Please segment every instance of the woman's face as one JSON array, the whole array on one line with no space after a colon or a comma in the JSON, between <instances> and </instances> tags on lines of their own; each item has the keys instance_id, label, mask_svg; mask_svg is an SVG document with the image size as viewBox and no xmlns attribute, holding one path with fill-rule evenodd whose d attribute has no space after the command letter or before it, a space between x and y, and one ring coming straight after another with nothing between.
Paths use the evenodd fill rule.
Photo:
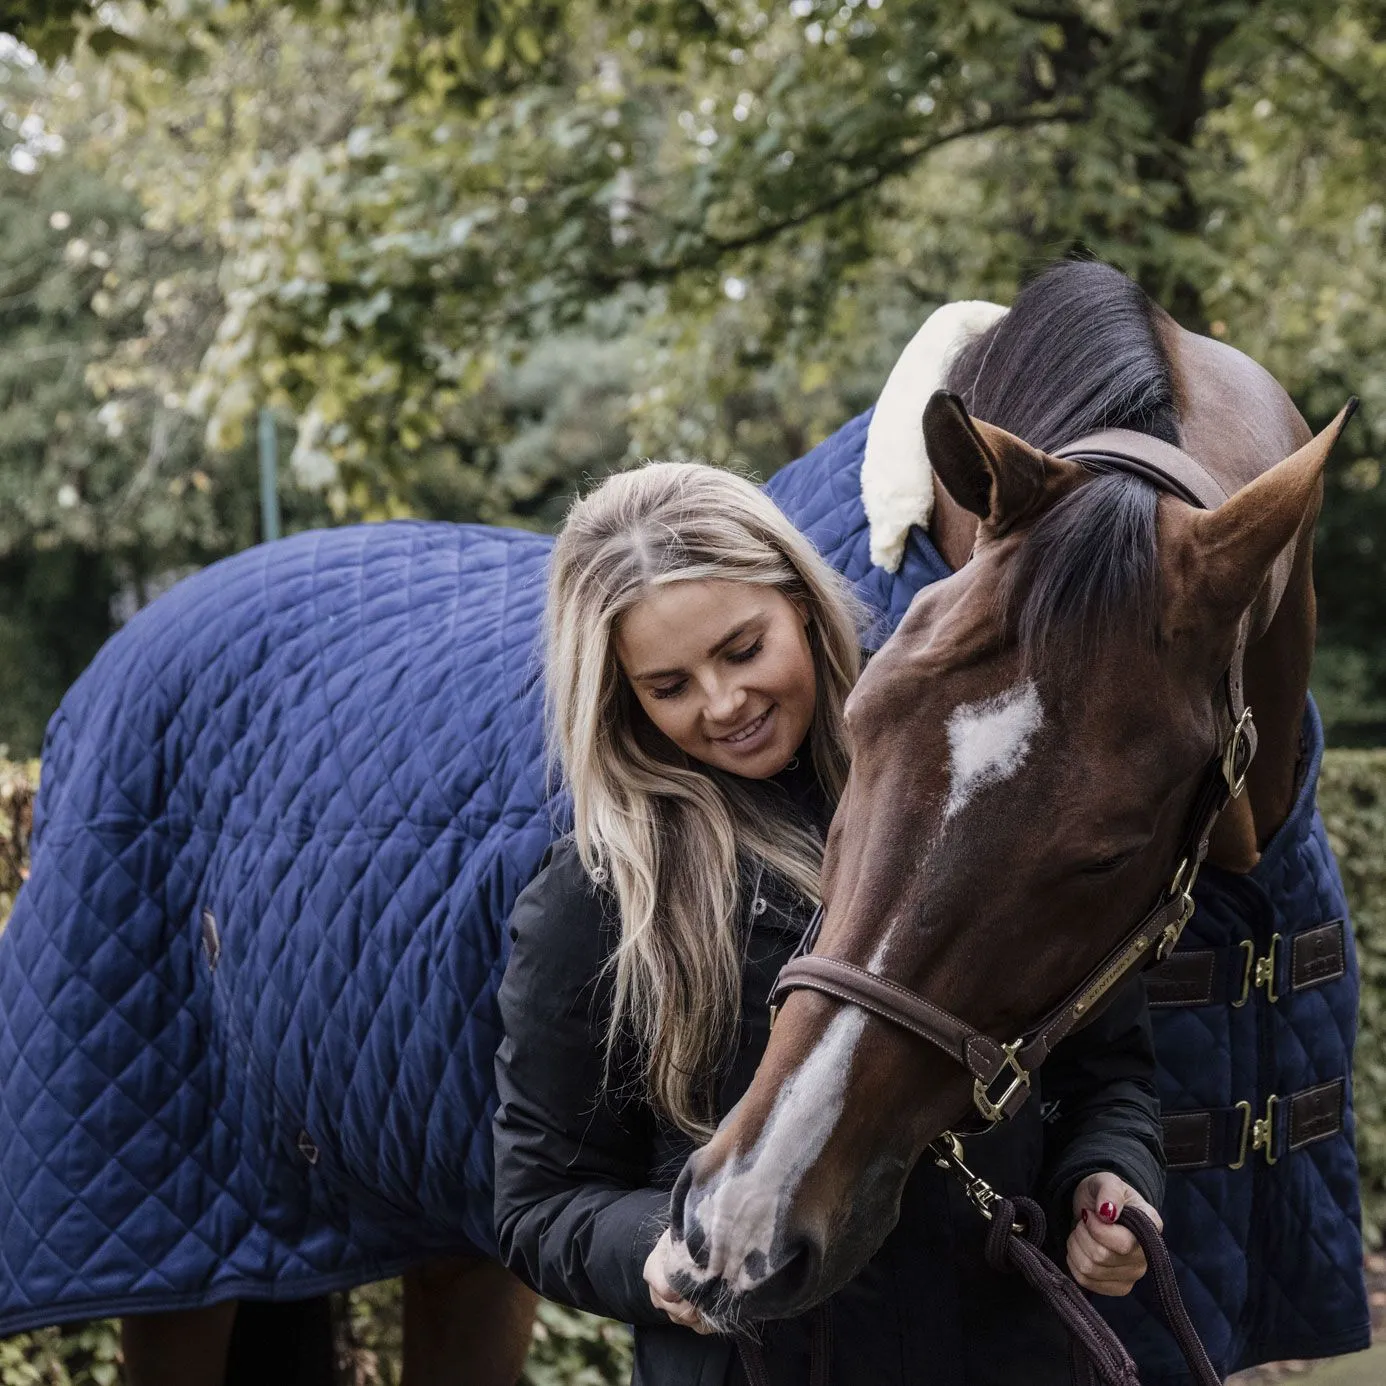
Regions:
<instances>
[{"instance_id":1,"label":"woman's face","mask_svg":"<svg viewBox=\"0 0 1386 1386\"><path fill-rule=\"evenodd\" d=\"M803 612L779 591L762 585L722 580L677 582L652 590L619 623L616 645L618 659L641 705L655 726L688 755L719 769L750 778L762 779L782 770L808 733L815 707L816 680Z\"/></svg>"}]
</instances>

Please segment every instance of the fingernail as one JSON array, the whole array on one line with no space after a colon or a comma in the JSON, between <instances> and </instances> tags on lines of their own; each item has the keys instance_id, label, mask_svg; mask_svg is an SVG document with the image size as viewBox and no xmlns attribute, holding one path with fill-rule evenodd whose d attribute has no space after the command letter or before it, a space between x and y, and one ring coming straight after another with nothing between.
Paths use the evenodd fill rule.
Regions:
<instances>
[{"instance_id":1,"label":"fingernail","mask_svg":"<svg viewBox=\"0 0 1386 1386\"><path fill-rule=\"evenodd\" d=\"M1109 1201L1101 1203L1098 1213L1098 1215L1104 1222L1113 1223L1117 1220L1118 1211L1115 1205Z\"/></svg>"}]
</instances>

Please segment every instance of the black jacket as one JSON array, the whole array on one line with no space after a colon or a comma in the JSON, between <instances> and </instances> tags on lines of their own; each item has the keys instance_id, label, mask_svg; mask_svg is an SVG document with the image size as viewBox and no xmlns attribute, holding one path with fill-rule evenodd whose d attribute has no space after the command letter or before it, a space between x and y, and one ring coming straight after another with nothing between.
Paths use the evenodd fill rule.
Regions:
<instances>
[{"instance_id":1,"label":"black jacket","mask_svg":"<svg viewBox=\"0 0 1386 1386\"><path fill-rule=\"evenodd\" d=\"M742 1380L731 1343L675 1326L651 1304L641 1270L668 1220L668 1193L693 1144L656 1116L638 1094L633 1055L618 1055L612 1090L603 1087L603 1039L611 986L602 968L617 937L614 898L588 880L571 839L563 839L517 903L510 922L513 949L499 995L505 1035L496 1058L500 1105L495 1124L496 1224L502 1260L546 1297L636 1325L636 1386L719 1386ZM868 1266L834 1297L834 1386L1010 1386L1068 1382L1066 1348L1057 1322L1021 1281L989 1272L982 1260L984 1224L952 1179L924 1161L907 1180L899 1222ZM1149 1019L1139 981L1049 1058L1037 1091L1016 1119L966 1144L969 1163L1002 1191L1035 1193L1058 1220L1056 1250L1068 1233L1072 1189L1086 1173L1113 1169L1157 1205L1163 1192L1163 1168ZM725 1113L748 1086L768 1038L767 997L774 977L802 933L811 911L790 890L767 878L748 906L741 1026L737 1050L719 1087L719 1113ZM766 1326L766 1355L777 1386L808 1380L806 1323L793 1321Z\"/></svg>"}]
</instances>

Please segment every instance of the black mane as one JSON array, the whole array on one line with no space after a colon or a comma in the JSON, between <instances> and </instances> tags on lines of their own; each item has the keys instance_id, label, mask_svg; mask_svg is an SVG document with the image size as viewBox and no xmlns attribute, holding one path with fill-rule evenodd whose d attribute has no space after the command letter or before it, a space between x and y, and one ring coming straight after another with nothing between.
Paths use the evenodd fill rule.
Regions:
<instances>
[{"instance_id":1,"label":"black mane","mask_svg":"<svg viewBox=\"0 0 1386 1386\"><path fill-rule=\"evenodd\" d=\"M1010 431L1041 450L1052 451L1091 432L1113 427L1143 432L1177 445L1179 436L1170 365L1154 328L1152 305L1139 287L1109 265L1070 261L1053 267L1024 288L1004 318L958 353L947 382L976 417ZM1153 637L1156 607L1155 520L1157 494L1150 485L1120 474L1097 478L1072 492L1037 520L1011 568L1001 603L1022 649L1037 655L1053 648L1057 634L1092 642L1121 624Z\"/></svg>"}]
</instances>

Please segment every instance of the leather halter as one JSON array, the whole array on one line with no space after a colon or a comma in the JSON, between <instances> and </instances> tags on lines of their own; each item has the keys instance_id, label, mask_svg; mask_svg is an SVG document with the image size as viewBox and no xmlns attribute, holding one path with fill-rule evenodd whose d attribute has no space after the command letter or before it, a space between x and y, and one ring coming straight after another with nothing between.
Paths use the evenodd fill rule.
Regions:
<instances>
[{"instance_id":1,"label":"leather halter","mask_svg":"<svg viewBox=\"0 0 1386 1386\"><path fill-rule=\"evenodd\" d=\"M972 1130L983 1130L1020 1110L1029 1094L1032 1075L1058 1043L1088 1018L1115 988L1142 967L1169 956L1194 910L1193 886L1206 855L1213 827L1227 803L1241 792L1257 745L1251 712L1244 702L1242 673L1249 626L1244 617L1224 682L1230 724L1195 796L1173 877L1159 899L1086 978L1037 1024L1008 1044L997 1040L898 983L844 961L806 953L792 957L779 974L771 995L771 1024L786 994L805 988L864 1009L936 1045L974 1077ZM1128 474L1197 508L1213 509L1227 498L1227 491L1200 463L1176 447L1147 435L1124 430L1106 430L1065 446L1053 455L1077 462L1095 472ZM803 949L814 947L821 909L806 934Z\"/></svg>"}]
</instances>

